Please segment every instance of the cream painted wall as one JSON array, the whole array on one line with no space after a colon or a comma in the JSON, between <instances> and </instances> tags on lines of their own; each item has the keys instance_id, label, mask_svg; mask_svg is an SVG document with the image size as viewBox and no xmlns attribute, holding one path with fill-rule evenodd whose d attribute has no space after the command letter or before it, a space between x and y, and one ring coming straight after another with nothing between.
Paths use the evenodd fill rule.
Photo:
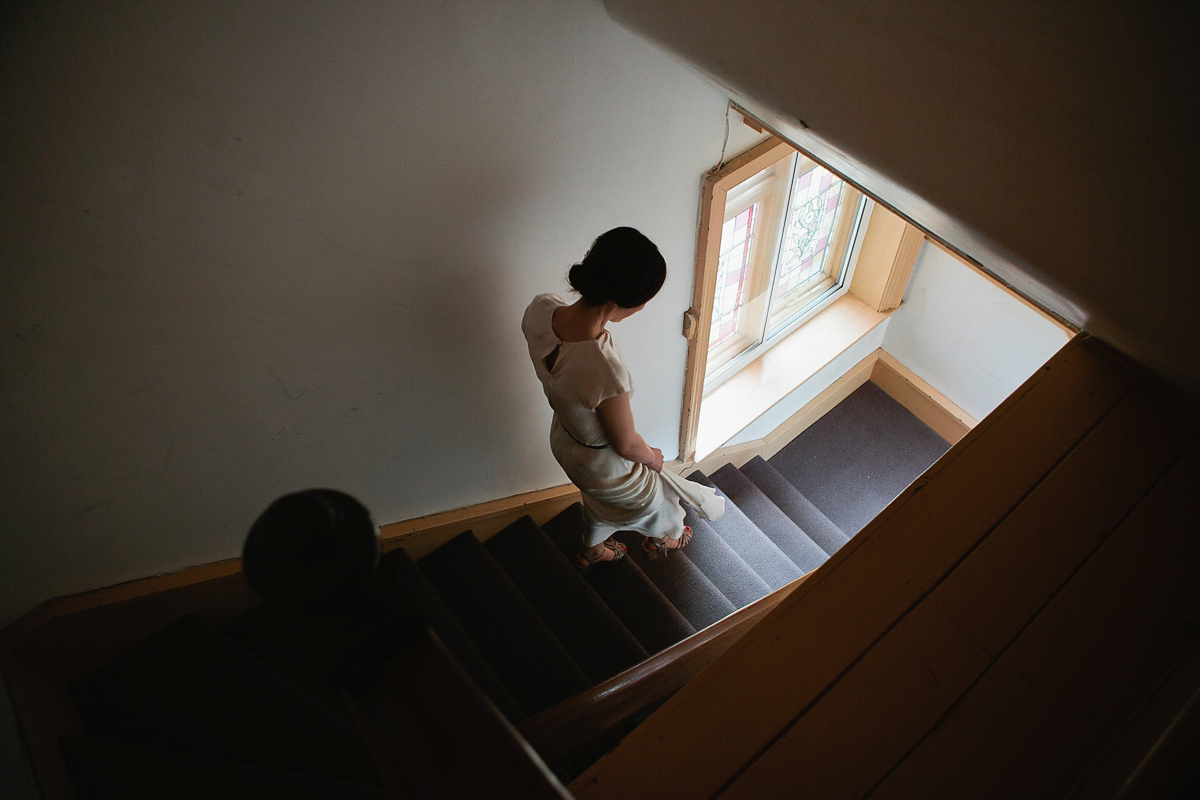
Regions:
<instances>
[{"instance_id":1,"label":"cream painted wall","mask_svg":"<svg viewBox=\"0 0 1200 800\"><path fill-rule=\"evenodd\" d=\"M634 411L647 439L671 452L677 439L685 346L678 327L689 301L700 180L721 155L727 95L609 19L601 5L585 0L318 3L186 1L7 5L0 59L0 409L0 625L48 598L237 555L252 519L277 495L310 486L334 486L359 496L384 523L563 483L546 443L551 416L528 362L517 324L533 293L565 290L564 274L598 232L619 224L636 225L659 243L671 269L667 284L650 309L614 328L635 377ZM734 124L728 153L746 147L757 135Z\"/></svg>"},{"instance_id":2,"label":"cream painted wall","mask_svg":"<svg viewBox=\"0 0 1200 800\"><path fill-rule=\"evenodd\" d=\"M921 246L902 306L889 317L881 347L973 417L980 421L1068 342L1070 335L1060 326L966 264L927 241Z\"/></svg>"}]
</instances>

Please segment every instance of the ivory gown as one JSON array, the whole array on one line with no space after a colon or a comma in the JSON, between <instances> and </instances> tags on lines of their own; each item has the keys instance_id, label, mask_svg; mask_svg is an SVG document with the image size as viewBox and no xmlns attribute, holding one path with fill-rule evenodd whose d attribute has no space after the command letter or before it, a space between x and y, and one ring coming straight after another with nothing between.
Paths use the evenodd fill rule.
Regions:
<instances>
[{"instance_id":1,"label":"ivory gown","mask_svg":"<svg viewBox=\"0 0 1200 800\"><path fill-rule=\"evenodd\" d=\"M680 538L684 525L684 511L680 503L681 492L690 503L704 507L702 514L715 518L723 509L723 501L709 488L664 473L666 479L646 466L623 458L608 444L602 423L596 409L602 401L633 389L629 372L618 348L607 330L598 339L564 343L554 334L551 321L555 309L569 304L556 294L542 294L535 297L526 310L521 324L532 362L554 414L550 435L551 450L571 482L581 490L588 530L584 544L597 545L619 530L633 530L654 538ZM552 369L547 369L545 360L557 347L559 351ZM719 503L720 512L706 514L717 507Z\"/></svg>"}]
</instances>

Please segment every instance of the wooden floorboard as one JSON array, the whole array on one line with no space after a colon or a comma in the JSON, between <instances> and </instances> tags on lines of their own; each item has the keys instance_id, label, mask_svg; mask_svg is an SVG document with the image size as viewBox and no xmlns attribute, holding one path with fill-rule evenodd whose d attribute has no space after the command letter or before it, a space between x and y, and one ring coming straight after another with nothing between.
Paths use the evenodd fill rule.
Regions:
<instances>
[{"instance_id":1,"label":"wooden floorboard","mask_svg":"<svg viewBox=\"0 0 1200 800\"><path fill-rule=\"evenodd\" d=\"M944 797L1057 798L1069 789L1110 737L1136 711L1161 678L1196 641L1195 616L1200 600L1200 583L1195 577L1200 558L1200 537L1195 536L1195 520L1200 513L1200 446L1195 444L952 711L869 797L878 798Z\"/></svg>"},{"instance_id":2,"label":"wooden floorboard","mask_svg":"<svg viewBox=\"0 0 1200 800\"><path fill-rule=\"evenodd\" d=\"M1094 342L1070 345L962 441L732 650L673 698L614 751L571 785L578 798L653 796L712 797L768 747L973 547L1099 422L1130 388L1135 378ZM671 750L671 769L664 769L663 748Z\"/></svg>"},{"instance_id":3,"label":"wooden floorboard","mask_svg":"<svg viewBox=\"0 0 1200 800\"><path fill-rule=\"evenodd\" d=\"M1125 398L939 586L879 642L721 796L732 798L762 797L789 781L800 783L815 797L862 797L930 729L1062 585L1177 459L1193 430L1188 416L1145 389L1137 389Z\"/></svg>"}]
</instances>

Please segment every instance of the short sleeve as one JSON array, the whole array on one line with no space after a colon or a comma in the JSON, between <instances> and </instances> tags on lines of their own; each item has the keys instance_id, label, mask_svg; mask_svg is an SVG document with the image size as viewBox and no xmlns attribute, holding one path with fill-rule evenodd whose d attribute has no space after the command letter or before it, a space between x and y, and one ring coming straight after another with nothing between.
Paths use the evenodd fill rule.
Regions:
<instances>
[{"instance_id":1,"label":"short sleeve","mask_svg":"<svg viewBox=\"0 0 1200 800\"><path fill-rule=\"evenodd\" d=\"M586 403L590 408L595 409L605 400L624 393L632 391L632 380L628 369L620 353L609 339L601 344L593 351L595 355L595 381L590 385Z\"/></svg>"}]
</instances>

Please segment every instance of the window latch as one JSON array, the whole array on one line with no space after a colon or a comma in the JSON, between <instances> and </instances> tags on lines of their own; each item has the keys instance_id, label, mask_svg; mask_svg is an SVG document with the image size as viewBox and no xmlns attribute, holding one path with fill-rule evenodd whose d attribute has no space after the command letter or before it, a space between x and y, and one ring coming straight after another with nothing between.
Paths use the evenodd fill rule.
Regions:
<instances>
[{"instance_id":1,"label":"window latch","mask_svg":"<svg viewBox=\"0 0 1200 800\"><path fill-rule=\"evenodd\" d=\"M698 324L698 315L694 308L691 308L683 314L683 318L682 333L685 338L690 341L694 339L696 335Z\"/></svg>"}]
</instances>

